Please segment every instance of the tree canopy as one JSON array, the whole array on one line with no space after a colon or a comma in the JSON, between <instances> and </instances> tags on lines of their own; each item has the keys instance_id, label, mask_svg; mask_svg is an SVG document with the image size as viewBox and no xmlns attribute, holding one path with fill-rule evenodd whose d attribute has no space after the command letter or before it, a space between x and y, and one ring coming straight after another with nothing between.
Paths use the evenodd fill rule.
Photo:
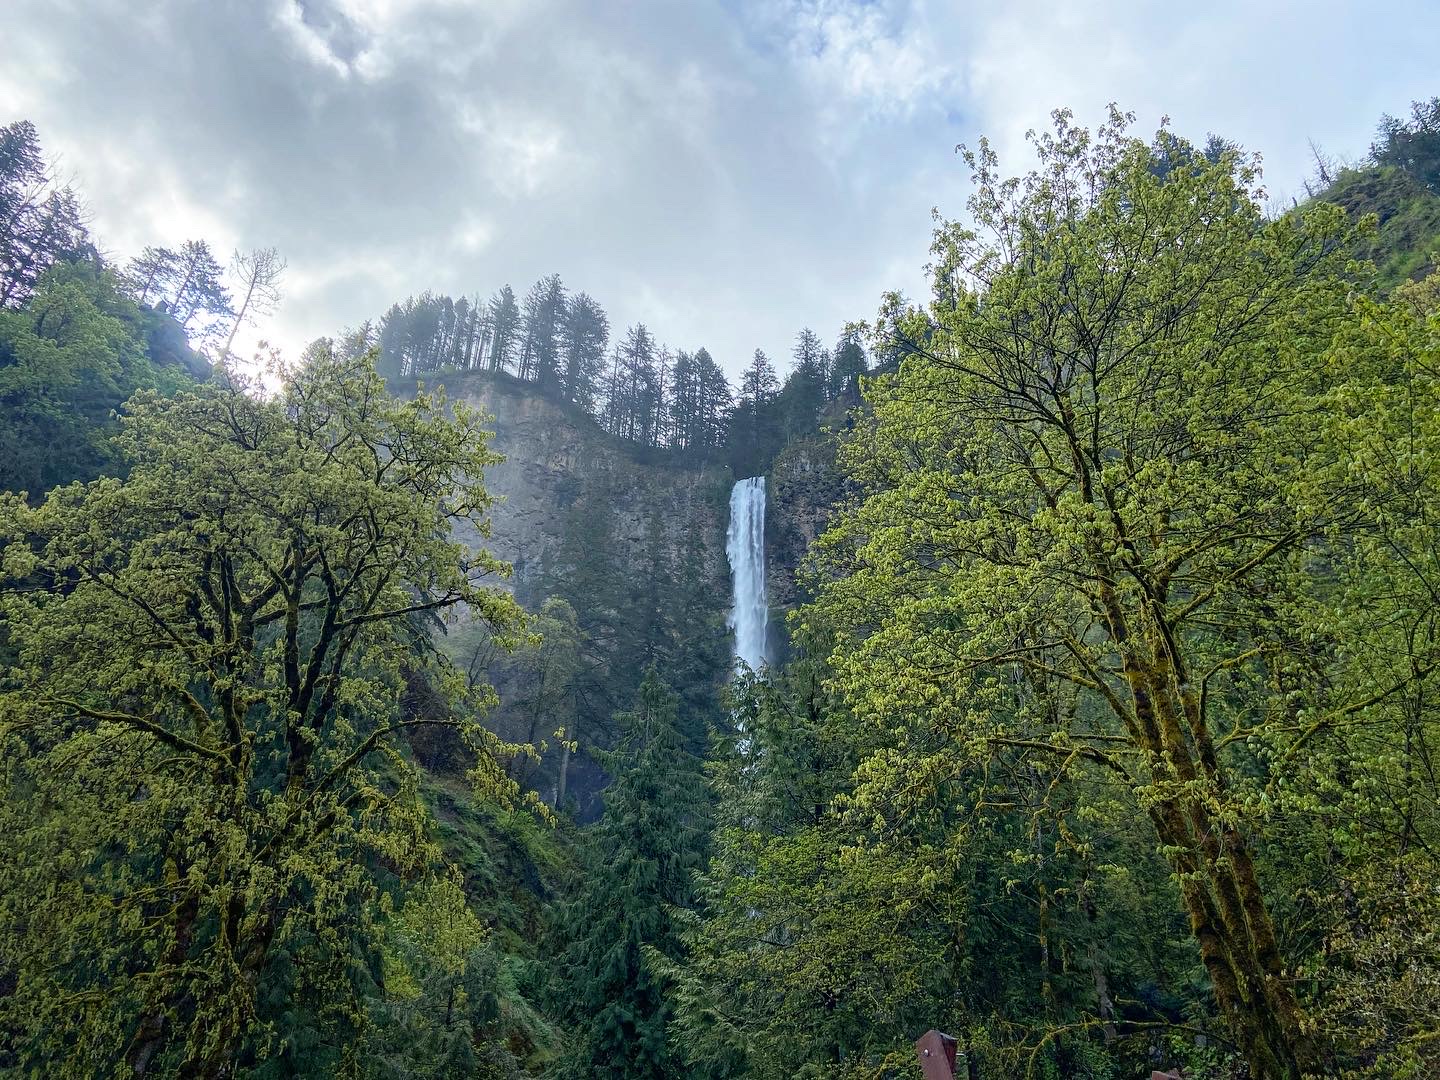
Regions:
<instances>
[{"instance_id":1,"label":"tree canopy","mask_svg":"<svg viewBox=\"0 0 1440 1080\"><path fill-rule=\"evenodd\" d=\"M451 521L482 519L490 502L480 477L491 462L479 418L462 404L424 395L402 403L387 396L369 360L318 355L289 372L274 397L262 397L236 379L132 401L119 437L128 475L57 488L37 508L8 496L0 514L7 582L0 602L13 659L4 674L5 814L15 856L3 864L3 964L19 987L0 1001L21 1062L62 1062L79 1074L122 1059L135 1074L227 1075L233 1062L271 1054L287 1036L265 1005L276 979L291 980L289 994L315 994L331 1024L359 1024L348 1002L357 911L361 938L384 899L369 863L377 858L403 879L446 885L417 800L415 770L403 753L405 732L424 725L452 727L472 750L475 784L501 801L517 794L497 758L504 750L479 722L490 695L456 677L426 644L425 619L454 611L514 633L520 610L491 583L507 569L482 551L465 551L449 535ZM404 674L426 670L441 697L423 716L401 710Z\"/></svg>"}]
</instances>

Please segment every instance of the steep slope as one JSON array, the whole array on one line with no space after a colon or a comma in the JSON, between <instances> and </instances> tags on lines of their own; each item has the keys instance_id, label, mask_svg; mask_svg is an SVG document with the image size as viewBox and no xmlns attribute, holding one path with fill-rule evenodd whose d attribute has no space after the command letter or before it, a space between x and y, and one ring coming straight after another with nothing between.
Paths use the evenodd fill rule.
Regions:
<instances>
[{"instance_id":1,"label":"steep slope","mask_svg":"<svg viewBox=\"0 0 1440 1080\"><path fill-rule=\"evenodd\" d=\"M492 511L492 534L486 543L492 552L515 566L511 587L522 599L531 599L544 584L545 563L556 555L569 533L568 512L585 496L602 490L611 504L616 545L637 578L648 571L644 558L653 520L658 514L665 553L674 556L699 537L704 573L713 584L722 587L728 576L724 552L725 510L730 473L717 459L695 458L668 451L646 451L605 432L594 419L572 405L541 394L534 385L506 376L473 371L435 374L424 380L430 386L443 385L450 397L492 415L493 448L506 457L486 474L487 489L500 500Z\"/></svg>"},{"instance_id":2,"label":"steep slope","mask_svg":"<svg viewBox=\"0 0 1440 1080\"><path fill-rule=\"evenodd\" d=\"M488 538L468 530L460 539L485 548L514 566L507 586L536 617L546 643L505 653L476 628L449 627L446 646L463 667L497 686L502 702L491 722L502 738L535 747L536 759L515 762L516 777L557 806L569 802L582 820L595 816L606 777L591 751L610 747L615 735L613 716L631 706L642 676L653 665L682 700L681 724L694 751L703 750L729 671L729 644L724 622L730 592L725 547L730 471L718 458L641 448L611 435L581 410L508 376L469 372L432 374L426 384L443 383L448 395L490 415L494 449L506 458L486 472L487 489L496 497ZM401 395L415 392L414 380L392 387Z\"/></svg>"},{"instance_id":3,"label":"steep slope","mask_svg":"<svg viewBox=\"0 0 1440 1080\"><path fill-rule=\"evenodd\" d=\"M1318 196L1318 200L1335 203L1345 208L1354 219L1373 213L1379 222L1376 233L1357 248L1356 255L1375 264L1381 286L1390 288L1408 279L1417 280L1434 271L1440 243L1440 197L1406 172L1393 166L1368 166L1363 168L1343 170L1332 185Z\"/></svg>"}]
</instances>

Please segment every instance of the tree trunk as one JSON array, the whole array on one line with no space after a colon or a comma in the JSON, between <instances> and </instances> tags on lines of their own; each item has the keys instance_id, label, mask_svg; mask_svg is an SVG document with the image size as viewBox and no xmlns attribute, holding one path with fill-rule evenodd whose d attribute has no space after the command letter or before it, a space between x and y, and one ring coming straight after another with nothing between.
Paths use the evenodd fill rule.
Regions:
<instances>
[{"instance_id":1,"label":"tree trunk","mask_svg":"<svg viewBox=\"0 0 1440 1080\"><path fill-rule=\"evenodd\" d=\"M146 1076L156 1054L163 1048L165 1040L166 1006L157 1003L142 1018L139 1026L126 1052L125 1060L136 1078ZM175 938L166 956L167 965L177 968L183 965L190 947L199 910L199 896L192 893L183 900L176 912Z\"/></svg>"},{"instance_id":2,"label":"tree trunk","mask_svg":"<svg viewBox=\"0 0 1440 1080\"><path fill-rule=\"evenodd\" d=\"M1211 812L1202 790L1223 798L1225 785L1179 654L1175 636L1153 598L1164 593L1154 588L1138 613L1124 609L1112 584L1119 576L1104 553L1092 551L1102 582L1098 589L1098 611L1119 657L1130 700L1130 716L1122 716L1137 747L1148 755L1151 788L1158 792L1178 787L1180 794L1159 798L1149 813L1181 881L1182 898L1222 1015L1231 1027L1256 1080L1298 1080L1303 1072L1317 1072L1320 1061L1312 1039L1306 1035L1299 1005L1283 977L1283 967L1269 912L1243 835Z\"/></svg>"},{"instance_id":3,"label":"tree trunk","mask_svg":"<svg viewBox=\"0 0 1440 1080\"><path fill-rule=\"evenodd\" d=\"M246 294L221 353L222 358L228 357L235 338L239 328L243 323L255 289L255 280L251 279Z\"/></svg>"}]
</instances>

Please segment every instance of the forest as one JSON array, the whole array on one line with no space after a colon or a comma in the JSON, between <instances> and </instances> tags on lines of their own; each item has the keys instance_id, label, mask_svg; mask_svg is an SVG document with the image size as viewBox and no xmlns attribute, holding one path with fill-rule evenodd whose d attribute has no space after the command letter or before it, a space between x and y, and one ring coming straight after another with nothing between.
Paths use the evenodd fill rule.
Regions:
<instances>
[{"instance_id":1,"label":"forest","mask_svg":"<svg viewBox=\"0 0 1440 1080\"><path fill-rule=\"evenodd\" d=\"M286 259L271 247L218 256L203 238L111 257L33 123L0 127L0 877L0 1075L17 1077L896 1080L921 1076L913 1042L931 1028L955 1037L957 1077L1236 1080L1425 1077L1440 1066L1440 460L1440 97L1381 120L1368 152L1343 166L1317 153L1305 200L1271 205L1254 155L1224 138L1142 133L1116 106L1093 129L1059 108L1017 177L986 139L960 150L974 188L962 220L937 215L924 299L889 292L829 338L800 329L787 364L664 345L639 321L620 332L597 299L552 275L480 298L421 292L292 356L236 354L237 334L266 320L285 293ZM771 643L758 670L734 659L725 502L732 482L765 476ZM520 491L496 492L525 409L599 465L514 472L550 515L502 560Z\"/></svg>"}]
</instances>

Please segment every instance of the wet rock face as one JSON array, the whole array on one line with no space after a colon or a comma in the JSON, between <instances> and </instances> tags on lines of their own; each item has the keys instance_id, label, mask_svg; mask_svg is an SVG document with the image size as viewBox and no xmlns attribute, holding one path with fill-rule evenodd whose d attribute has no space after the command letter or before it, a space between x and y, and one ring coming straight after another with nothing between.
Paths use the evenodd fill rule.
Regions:
<instances>
[{"instance_id":1,"label":"wet rock face","mask_svg":"<svg viewBox=\"0 0 1440 1080\"><path fill-rule=\"evenodd\" d=\"M767 559L769 566L770 599L772 606L788 608L804 600L796 576L809 548L827 526L836 506L845 494L845 483L835 461L836 445L834 436L819 435L788 444L773 464L770 477L771 501L767 526Z\"/></svg>"},{"instance_id":2,"label":"wet rock face","mask_svg":"<svg viewBox=\"0 0 1440 1080\"><path fill-rule=\"evenodd\" d=\"M486 488L497 500L490 512L490 535L484 538L468 526L459 535L467 544L482 545L515 568L506 587L526 598L547 553L553 553L562 540L577 500L602 494L613 513L616 540L622 552L633 553L636 580L645 572L641 557L656 530L671 553L699 539L707 574L721 585L729 580L724 548L729 476L722 464L679 460L665 451L644 451L610 435L577 407L543 396L531 385L478 372L430 375L426 385L444 384L448 396L491 415L492 447L506 459L486 471ZM397 393L413 392L413 383L395 387Z\"/></svg>"},{"instance_id":3,"label":"wet rock face","mask_svg":"<svg viewBox=\"0 0 1440 1080\"><path fill-rule=\"evenodd\" d=\"M467 544L482 545L515 568L505 586L533 605L541 599L532 588L547 553L554 553L573 524L576 508L600 497L612 513L616 544L628 559L638 588L648 570L644 553L654 550L654 532L671 555L698 541L706 575L727 599L731 594L725 543L732 474L721 458L701 463L669 452L638 448L605 432L594 419L573 406L542 395L533 385L480 372L431 374L426 385L444 384L449 396L491 415L492 447L506 459L486 471L486 487L497 500L490 513L490 536L482 537L468 526L460 535ZM784 612L803 599L795 579L808 548L825 529L846 485L836 465L836 436L819 434L790 442L773 463L768 475L765 545L773 642L782 642ZM413 382L393 388L402 395L415 389Z\"/></svg>"}]
</instances>

